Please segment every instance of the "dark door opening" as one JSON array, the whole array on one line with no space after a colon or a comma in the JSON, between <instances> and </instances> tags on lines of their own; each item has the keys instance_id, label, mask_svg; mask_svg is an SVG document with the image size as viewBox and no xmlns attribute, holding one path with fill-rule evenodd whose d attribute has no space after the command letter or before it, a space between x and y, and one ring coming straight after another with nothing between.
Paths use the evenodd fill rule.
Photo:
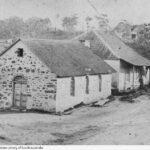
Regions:
<instances>
[{"instance_id":1,"label":"dark door opening","mask_svg":"<svg viewBox=\"0 0 150 150\"><path fill-rule=\"evenodd\" d=\"M27 81L24 77L20 76L19 76L15 77L15 78L13 82L14 84L13 89L14 87L13 92L14 90L13 97L13 105L15 108L22 109L26 109L27 95L26 93L27 89Z\"/></svg>"}]
</instances>

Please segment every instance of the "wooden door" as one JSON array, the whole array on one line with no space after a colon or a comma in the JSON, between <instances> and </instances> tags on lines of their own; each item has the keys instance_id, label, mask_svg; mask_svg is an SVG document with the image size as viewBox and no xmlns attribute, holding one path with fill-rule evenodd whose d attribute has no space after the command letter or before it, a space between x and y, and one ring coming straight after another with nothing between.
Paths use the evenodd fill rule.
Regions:
<instances>
[{"instance_id":1,"label":"wooden door","mask_svg":"<svg viewBox=\"0 0 150 150\"><path fill-rule=\"evenodd\" d=\"M27 85L25 84L21 84L21 101L20 105L22 108L26 108L27 96L26 91Z\"/></svg>"},{"instance_id":2,"label":"wooden door","mask_svg":"<svg viewBox=\"0 0 150 150\"><path fill-rule=\"evenodd\" d=\"M15 83L14 86L14 106L19 107L20 107L21 101L21 84Z\"/></svg>"},{"instance_id":3,"label":"wooden door","mask_svg":"<svg viewBox=\"0 0 150 150\"><path fill-rule=\"evenodd\" d=\"M27 86L26 82L25 82L24 78L18 78L14 80L14 107L21 109L25 109L26 108L27 96L26 92Z\"/></svg>"}]
</instances>

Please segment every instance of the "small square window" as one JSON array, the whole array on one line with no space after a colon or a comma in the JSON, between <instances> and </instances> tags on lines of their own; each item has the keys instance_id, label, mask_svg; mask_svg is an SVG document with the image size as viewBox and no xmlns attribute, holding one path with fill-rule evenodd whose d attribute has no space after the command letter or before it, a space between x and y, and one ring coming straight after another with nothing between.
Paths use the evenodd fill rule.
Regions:
<instances>
[{"instance_id":1,"label":"small square window","mask_svg":"<svg viewBox=\"0 0 150 150\"><path fill-rule=\"evenodd\" d=\"M23 57L23 48L18 48L17 53L18 58L19 57Z\"/></svg>"},{"instance_id":2,"label":"small square window","mask_svg":"<svg viewBox=\"0 0 150 150\"><path fill-rule=\"evenodd\" d=\"M136 34L132 34L132 39L135 39L136 38Z\"/></svg>"}]
</instances>

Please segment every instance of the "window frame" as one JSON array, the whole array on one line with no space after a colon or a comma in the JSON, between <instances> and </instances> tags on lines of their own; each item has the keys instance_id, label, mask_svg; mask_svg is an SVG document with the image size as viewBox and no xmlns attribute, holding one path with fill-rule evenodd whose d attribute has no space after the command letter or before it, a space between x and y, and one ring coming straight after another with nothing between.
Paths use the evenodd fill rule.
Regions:
<instances>
[{"instance_id":1,"label":"window frame","mask_svg":"<svg viewBox=\"0 0 150 150\"><path fill-rule=\"evenodd\" d=\"M87 76L85 77L86 81L86 86L85 93L88 94L89 94L89 76Z\"/></svg>"},{"instance_id":2,"label":"window frame","mask_svg":"<svg viewBox=\"0 0 150 150\"><path fill-rule=\"evenodd\" d=\"M18 48L17 51L17 57L23 57L24 53L24 49L22 48Z\"/></svg>"},{"instance_id":3,"label":"window frame","mask_svg":"<svg viewBox=\"0 0 150 150\"><path fill-rule=\"evenodd\" d=\"M70 94L71 96L75 96L75 77L71 77L70 86Z\"/></svg>"},{"instance_id":4,"label":"window frame","mask_svg":"<svg viewBox=\"0 0 150 150\"><path fill-rule=\"evenodd\" d=\"M103 91L102 90L102 77L100 73L98 77L99 79L99 92Z\"/></svg>"}]
</instances>

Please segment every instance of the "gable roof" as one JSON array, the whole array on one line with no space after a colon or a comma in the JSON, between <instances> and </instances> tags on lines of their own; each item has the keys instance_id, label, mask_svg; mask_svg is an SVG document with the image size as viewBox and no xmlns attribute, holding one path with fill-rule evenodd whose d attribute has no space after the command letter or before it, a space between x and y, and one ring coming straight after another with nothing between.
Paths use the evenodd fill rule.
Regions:
<instances>
[{"instance_id":1,"label":"gable roof","mask_svg":"<svg viewBox=\"0 0 150 150\"><path fill-rule=\"evenodd\" d=\"M123 60L127 62L136 66L150 66L150 60L147 59L136 52L135 50L128 46L112 32L106 32L94 31L90 31L86 33L81 35L74 39L77 40L82 40L80 39L90 40L90 35L94 34L109 50L110 52L118 58ZM98 50L101 51L101 49Z\"/></svg>"},{"instance_id":2,"label":"gable roof","mask_svg":"<svg viewBox=\"0 0 150 150\"><path fill-rule=\"evenodd\" d=\"M3 54L7 51L14 45L18 42L21 41L48 67L49 67L51 71L60 77L75 76L77 76L89 74L96 74L103 73L105 74L115 72L114 70L101 59L97 56L92 53L88 48L83 46L80 42L76 41L53 40L39 40L35 39L37 40L19 40L3 52Z\"/></svg>"}]
</instances>

